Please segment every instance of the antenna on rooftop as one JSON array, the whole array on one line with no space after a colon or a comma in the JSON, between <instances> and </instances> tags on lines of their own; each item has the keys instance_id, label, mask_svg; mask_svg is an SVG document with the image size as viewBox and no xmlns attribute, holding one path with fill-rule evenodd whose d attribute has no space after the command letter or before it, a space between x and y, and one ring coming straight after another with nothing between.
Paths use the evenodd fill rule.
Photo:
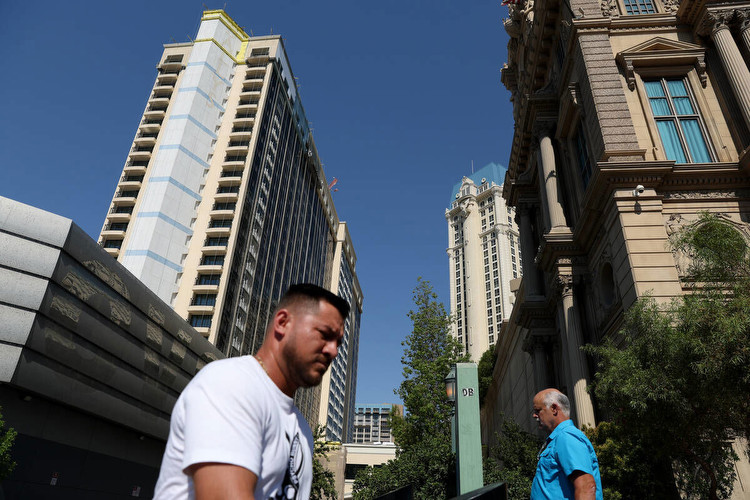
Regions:
<instances>
[{"instance_id":1,"label":"antenna on rooftop","mask_svg":"<svg viewBox=\"0 0 750 500\"><path fill-rule=\"evenodd\" d=\"M471 165L472 175L474 172L474 160L471 160Z\"/></svg>"}]
</instances>

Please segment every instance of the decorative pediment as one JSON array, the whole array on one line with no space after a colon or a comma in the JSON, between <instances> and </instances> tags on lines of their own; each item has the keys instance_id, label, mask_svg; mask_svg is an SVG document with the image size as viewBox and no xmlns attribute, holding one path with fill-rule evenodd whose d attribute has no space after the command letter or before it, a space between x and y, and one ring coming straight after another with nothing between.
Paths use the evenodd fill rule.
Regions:
<instances>
[{"instance_id":1,"label":"decorative pediment","mask_svg":"<svg viewBox=\"0 0 750 500\"><path fill-rule=\"evenodd\" d=\"M660 37L656 37L618 53L616 58L618 62L624 69L629 87L631 91L635 89L635 68L662 67L685 65L694 65L704 89L707 82L705 60L705 48L695 44Z\"/></svg>"}]
</instances>

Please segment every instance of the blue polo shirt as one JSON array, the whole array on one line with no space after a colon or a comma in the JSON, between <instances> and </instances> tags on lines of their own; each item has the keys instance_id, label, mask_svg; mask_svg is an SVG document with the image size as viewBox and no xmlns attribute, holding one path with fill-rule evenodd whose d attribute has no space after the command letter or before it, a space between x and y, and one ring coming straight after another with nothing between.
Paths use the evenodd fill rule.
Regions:
<instances>
[{"instance_id":1,"label":"blue polo shirt","mask_svg":"<svg viewBox=\"0 0 750 500\"><path fill-rule=\"evenodd\" d=\"M568 478L573 472L578 471L592 475L596 483L596 500L603 500L603 496L598 461L594 450L588 438L575 426L571 420L566 420L558 425L548 437L546 441L546 446L540 454L531 492L531 500L552 499L574 499L574 492L572 483Z\"/></svg>"}]
</instances>

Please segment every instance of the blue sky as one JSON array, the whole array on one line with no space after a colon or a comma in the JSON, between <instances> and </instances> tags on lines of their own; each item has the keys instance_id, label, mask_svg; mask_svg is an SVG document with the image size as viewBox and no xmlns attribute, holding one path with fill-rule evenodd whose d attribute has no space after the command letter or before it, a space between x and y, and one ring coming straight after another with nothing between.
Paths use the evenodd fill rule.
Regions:
<instances>
[{"instance_id":1,"label":"blue sky","mask_svg":"<svg viewBox=\"0 0 750 500\"><path fill-rule=\"evenodd\" d=\"M446 209L453 185L464 175L491 162L507 165L513 126L509 94L500 82L500 69L506 58L507 37L500 22L508 13L498 0L301 1L240 2L150 1L129 0L125 2L0 2L0 44L2 107L0 114L0 194L72 219L96 239L156 75L163 44L195 37L202 10L222 8L241 26L256 35L282 34L327 177L339 179L334 199L339 217L348 223L358 258L357 270L364 296L359 358L357 401L372 403L397 402L392 390L401 382L402 339L410 332L411 293L420 275L432 283L441 300L449 304Z\"/></svg>"}]
</instances>

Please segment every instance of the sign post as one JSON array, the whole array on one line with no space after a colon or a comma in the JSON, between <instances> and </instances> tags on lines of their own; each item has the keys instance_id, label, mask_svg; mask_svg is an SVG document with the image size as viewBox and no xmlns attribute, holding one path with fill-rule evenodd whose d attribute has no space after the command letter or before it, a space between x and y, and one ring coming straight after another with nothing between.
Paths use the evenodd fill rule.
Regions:
<instances>
[{"instance_id":1,"label":"sign post","mask_svg":"<svg viewBox=\"0 0 750 500\"><path fill-rule=\"evenodd\" d=\"M446 378L446 388L449 398L454 405L455 410L453 414L451 429L452 433L453 448L456 454L457 486L459 495L481 488L483 484L483 470L482 466L477 367L476 363L457 363Z\"/></svg>"}]
</instances>

